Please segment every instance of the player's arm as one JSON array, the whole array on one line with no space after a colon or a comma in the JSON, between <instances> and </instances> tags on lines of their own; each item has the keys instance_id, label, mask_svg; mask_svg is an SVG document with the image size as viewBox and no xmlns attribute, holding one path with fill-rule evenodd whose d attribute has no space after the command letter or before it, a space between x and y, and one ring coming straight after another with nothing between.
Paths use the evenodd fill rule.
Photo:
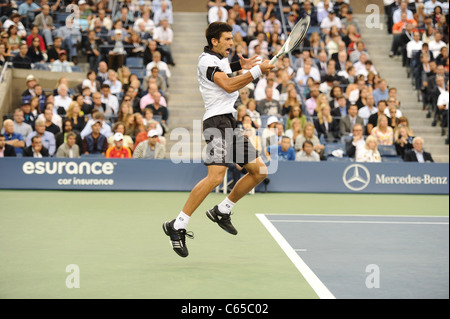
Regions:
<instances>
[{"instance_id":1,"label":"player's arm","mask_svg":"<svg viewBox=\"0 0 450 319\"><path fill-rule=\"evenodd\" d=\"M255 79L253 74L258 74L258 72L253 72L251 71L232 78L228 77L228 75L223 72L215 72L213 78L214 82L220 87L228 93L234 92L244 87ZM259 75L264 74L268 72L276 66L274 66L269 64L269 60L265 60L261 65L254 67L260 69Z\"/></svg>"}]
</instances>

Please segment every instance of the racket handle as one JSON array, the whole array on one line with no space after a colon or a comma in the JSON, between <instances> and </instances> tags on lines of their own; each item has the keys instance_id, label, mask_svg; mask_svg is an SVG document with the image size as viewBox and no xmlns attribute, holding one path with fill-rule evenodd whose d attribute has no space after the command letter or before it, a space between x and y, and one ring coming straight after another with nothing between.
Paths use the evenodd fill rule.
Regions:
<instances>
[{"instance_id":1,"label":"racket handle","mask_svg":"<svg viewBox=\"0 0 450 319\"><path fill-rule=\"evenodd\" d=\"M272 65L276 64L279 58L279 56L277 55L275 56L270 60L269 64Z\"/></svg>"}]
</instances>

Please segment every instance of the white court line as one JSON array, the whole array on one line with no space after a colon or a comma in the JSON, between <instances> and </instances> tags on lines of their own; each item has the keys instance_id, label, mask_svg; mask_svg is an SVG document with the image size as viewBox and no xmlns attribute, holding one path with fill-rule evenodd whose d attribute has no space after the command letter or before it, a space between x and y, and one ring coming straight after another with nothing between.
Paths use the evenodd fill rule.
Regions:
<instances>
[{"instance_id":1,"label":"white court line","mask_svg":"<svg viewBox=\"0 0 450 319\"><path fill-rule=\"evenodd\" d=\"M259 219L276 241L289 258L300 272L316 293L320 299L336 299L335 297L321 281L306 264L285 239L267 218L264 214L255 214Z\"/></svg>"},{"instance_id":2,"label":"white court line","mask_svg":"<svg viewBox=\"0 0 450 319\"><path fill-rule=\"evenodd\" d=\"M355 221L349 220L349 221L327 220L291 220L285 219L287 220L270 220L270 222L283 223L287 222L288 223L329 223L352 224L403 224L424 225L449 225L449 223L447 222L398 222L376 221Z\"/></svg>"}]
</instances>

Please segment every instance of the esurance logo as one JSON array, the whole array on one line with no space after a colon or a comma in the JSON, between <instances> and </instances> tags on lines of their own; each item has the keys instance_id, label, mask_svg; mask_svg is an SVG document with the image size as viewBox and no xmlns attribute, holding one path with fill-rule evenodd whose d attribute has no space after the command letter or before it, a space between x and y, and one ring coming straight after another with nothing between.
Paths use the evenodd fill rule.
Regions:
<instances>
[{"instance_id":1,"label":"esurance logo","mask_svg":"<svg viewBox=\"0 0 450 319\"><path fill-rule=\"evenodd\" d=\"M35 174L41 175L44 174L54 175L55 174L62 175L60 174L77 175L83 174L90 175L99 175L103 174L106 175L110 175L114 173L114 164L111 162L81 162L79 163L70 161L68 162L63 161L59 162L55 162L51 161L45 162L40 161L34 162L28 161L24 163L22 168L24 173L28 175Z\"/></svg>"}]
</instances>

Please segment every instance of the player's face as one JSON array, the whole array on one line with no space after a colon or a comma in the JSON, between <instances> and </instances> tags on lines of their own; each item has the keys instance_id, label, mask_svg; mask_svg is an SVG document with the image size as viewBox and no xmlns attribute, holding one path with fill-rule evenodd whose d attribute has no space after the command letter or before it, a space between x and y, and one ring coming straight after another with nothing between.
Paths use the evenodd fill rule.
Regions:
<instances>
[{"instance_id":1,"label":"player's face","mask_svg":"<svg viewBox=\"0 0 450 319\"><path fill-rule=\"evenodd\" d=\"M233 45L233 40L232 33L230 32L223 32L220 39L219 40L215 46L215 51L220 54L224 57L228 57L231 52Z\"/></svg>"}]
</instances>

